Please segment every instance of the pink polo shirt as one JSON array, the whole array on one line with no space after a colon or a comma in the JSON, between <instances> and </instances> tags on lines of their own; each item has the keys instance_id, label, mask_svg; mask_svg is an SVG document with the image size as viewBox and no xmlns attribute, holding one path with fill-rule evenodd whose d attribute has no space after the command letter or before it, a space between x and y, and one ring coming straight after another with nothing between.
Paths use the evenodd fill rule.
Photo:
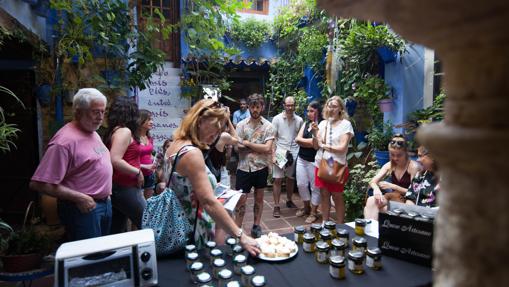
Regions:
<instances>
[{"instance_id":1,"label":"pink polo shirt","mask_svg":"<svg viewBox=\"0 0 509 287\"><path fill-rule=\"evenodd\" d=\"M84 131L78 128L74 122L70 122L60 129L49 142L47 149L39 165L31 180L54 184L60 184L76 191L89 195L95 199L103 199L107 197L111 194L113 169L111 163L110 155L109 151L103 143L100 137L96 132L90 133Z\"/></svg>"}]
</instances>

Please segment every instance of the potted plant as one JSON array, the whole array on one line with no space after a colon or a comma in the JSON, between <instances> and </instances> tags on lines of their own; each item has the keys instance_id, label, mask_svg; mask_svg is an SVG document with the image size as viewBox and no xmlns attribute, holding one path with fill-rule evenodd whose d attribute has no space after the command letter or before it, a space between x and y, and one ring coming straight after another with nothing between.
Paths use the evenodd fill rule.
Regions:
<instances>
[{"instance_id":1,"label":"potted plant","mask_svg":"<svg viewBox=\"0 0 509 287\"><path fill-rule=\"evenodd\" d=\"M389 161L388 143L389 143L393 135L392 124L388 123L385 123L381 126L374 126L366 137L370 146L371 146L374 151L375 156L377 161L380 166L382 166Z\"/></svg>"}]
</instances>

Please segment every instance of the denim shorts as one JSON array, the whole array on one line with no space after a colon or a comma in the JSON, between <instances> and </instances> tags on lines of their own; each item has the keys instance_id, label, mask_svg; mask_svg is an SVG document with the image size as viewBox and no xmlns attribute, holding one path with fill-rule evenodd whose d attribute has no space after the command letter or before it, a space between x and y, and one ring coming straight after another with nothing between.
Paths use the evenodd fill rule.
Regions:
<instances>
[{"instance_id":1,"label":"denim shorts","mask_svg":"<svg viewBox=\"0 0 509 287\"><path fill-rule=\"evenodd\" d=\"M150 175L144 176L144 183L143 188L146 189L154 189L156 184L155 177L155 173L151 173Z\"/></svg>"}]
</instances>

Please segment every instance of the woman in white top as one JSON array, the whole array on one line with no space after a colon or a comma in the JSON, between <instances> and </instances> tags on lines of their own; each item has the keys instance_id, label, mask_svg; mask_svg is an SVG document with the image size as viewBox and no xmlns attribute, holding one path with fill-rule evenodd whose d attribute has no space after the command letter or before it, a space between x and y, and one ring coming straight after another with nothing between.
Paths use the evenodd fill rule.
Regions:
<instances>
[{"instance_id":1,"label":"woman in white top","mask_svg":"<svg viewBox=\"0 0 509 287\"><path fill-rule=\"evenodd\" d=\"M339 96L333 96L327 100L324 106L323 115L324 120L318 125L314 122L312 126L313 140L313 145L318 151L315 157L315 186L320 188L323 219L325 221L329 220L330 212L330 196L334 200L336 211L337 223L343 223L345 210L343 196L344 186L348 178L348 169L345 169L341 182L329 182L318 177L318 168L322 159L335 161L342 165L347 165L346 157L348 150L348 144L354 133L342 100Z\"/></svg>"}]
</instances>

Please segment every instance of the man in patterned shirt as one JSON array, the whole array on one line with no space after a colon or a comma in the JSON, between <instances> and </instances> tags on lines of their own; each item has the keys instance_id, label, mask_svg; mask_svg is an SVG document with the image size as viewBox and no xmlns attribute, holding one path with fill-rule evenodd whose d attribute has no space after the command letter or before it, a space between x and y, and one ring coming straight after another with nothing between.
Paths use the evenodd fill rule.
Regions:
<instances>
[{"instance_id":1,"label":"man in patterned shirt","mask_svg":"<svg viewBox=\"0 0 509 287\"><path fill-rule=\"evenodd\" d=\"M259 94L252 94L248 99L248 105L250 113L250 118L245 119L238 123L236 130L239 138L238 150L239 154L239 162L236 175L236 189L241 190L245 193L249 193L254 186L255 192L255 200L253 209L254 213L254 221L251 233L252 237L256 238L261 236L262 231L260 225L263 207L264 188L266 187L269 168L272 157L272 145L274 138L274 131L271 123L261 116L265 104L263 96ZM246 198L242 197L239 201L235 210L235 221L241 228L245 212Z\"/></svg>"}]
</instances>

